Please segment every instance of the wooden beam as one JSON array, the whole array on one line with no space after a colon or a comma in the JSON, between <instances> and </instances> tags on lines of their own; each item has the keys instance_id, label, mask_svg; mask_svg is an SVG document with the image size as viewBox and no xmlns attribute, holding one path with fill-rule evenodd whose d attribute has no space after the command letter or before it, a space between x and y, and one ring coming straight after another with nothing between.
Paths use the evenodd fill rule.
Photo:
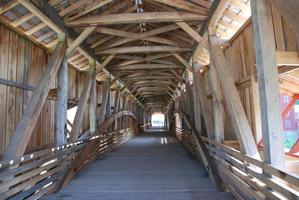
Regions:
<instances>
[{"instance_id":1,"label":"wooden beam","mask_svg":"<svg viewBox=\"0 0 299 200\"><path fill-rule=\"evenodd\" d=\"M177 25L188 34L195 40L199 43L197 44L202 44L204 42L202 37L195 31L194 31L192 27L190 27L187 23L183 22L176 22Z\"/></svg>"},{"instance_id":2,"label":"wooden beam","mask_svg":"<svg viewBox=\"0 0 299 200\"><path fill-rule=\"evenodd\" d=\"M202 111L208 138L213 139L214 139L213 119L213 115L208 97L208 95L206 87L206 81L204 76L199 72L195 72L193 73L194 85L197 95L200 98L196 101L198 101L199 99L201 107L200 105Z\"/></svg>"},{"instance_id":3,"label":"wooden beam","mask_svg":"<svg viewBox=\"0 0 299 200\"><path fill-rule=\"evenodd\" d=\"M116 65L119 66L123 66L130 65L134 64L141 63L157 59L171 56L173 54L166 53L162 53L160 54L144 57L143 59L143 57L140 59L133 59L128 61L124 61Z\"/></svg>"},{"instance_id":4,"label":"wooden beam","mask_svg":"<svg viewBox=\"0 0 299 200\"><path fill-rule=\"evenodd\" d=\"M277 68L272 66L277 66L276 59L276 51L273 26L272 21L271 9L269 0L251 0L252 19L253 27L255 51L259 84L259 92L261 109L262 129L264 145L264 150L263 148L265 162L271 164L276 167L284 168L285 164L283 140L282 123L279 94L279 84Z\"/></svg>"},{"instance_id":5,"label":"wooden beam","mask_svg":"<svg viewBox=\"0 0 299 200\"><path fill-rule=\"evenodd\" d=\"M177 53L173 53L172 55L184 65L189 71L193 72L193 68L190 66L188 62Z\"/></svg>"},{"instance_id":6,"label":"wooden beam","mask_svg":"<svg viewBox=\"0 0 299 200\"><path fill-rule=\"evenodd\" d=\"M29 13L19 18L11 23L12 26L16 27L25 22L29 20L34 17L34 14L33 13Z\"/></svg>"},{"instance_id":7,"label":"wooden beam","mask_svg":"<svg viewBox=\"0 0 299 200\"><path fill-rule=\"evenodd\" d=\"M92 136L95 132L97 128L97 85L95 69L96 68L95 64L95 60L94 63L90 63L90 67L92 71L91 80L92 78L92 84L90 92L89 110L90 130L90 132Z\"/></svg>"},{"instance_id":8,"label":"wooden beam","mask_svg":"<svg viewBox=\"0 0 299 200\"><path fill-rule=\"evenodd\" d=\"M0 84L1 84L13 87L19 88L25 90L34 91L35 89L35 87L24 83L21 83L14 81L1 78L0 79Z\"/></svg>"},{"instance_id":9,"label":"wooden beam","mask_svg":"<svg viewBox=\"0 0 299 200\"><path fill-rule=\"evenodd\" d=\"M72 42L70 46L67 48L66 55L67 57L71 55L78 46L89 36L95 31L96 27L87 27L80 35L76 40Z\"/></svg>"},{"instance_id":10,"label":"wooden beam","mask_svg":"<svg viewBox=\"0 0 299 200\"><path fill-rule=\"evenodd\" d=\"M65 46L63 42L59 42L53 54L49 58L46 70L44 72L41 80L30 100L29 100L23 115L16 127L15 131L13 135L10 143L3 157L3 161L4 160L14 159L24 155L27 145L29 141L36 122L42 109L44 103L46 99L51 86L51 83L55 80L57 72L65 54Z\"/></svg>"},{"instance_id":11,"label":"wooden beam","mask_svg":"<svg viewBox=\"0 0 299 200\"><path fill-rule=\"evenodd\" d=\"M106 108L103 109L106 109L105 118L107 118L111 116L111 90L112 86L114 83L115 81L116 83L116 79L115 79L111 81L110 77L108 80L109 80L109 85L110 87L108 91L107 92Z\"/></svg>"},{"instance_id":12,"label":"wooden beam","mask_svg":"<svg viewBox=\"0 0 299 200\"><path fill-rule=\"evenodd\" d=\"M66 127L67 121L67 111L68 91L68 66L66 56L63 60L58 72L57 83L57 95L55 119L56 123L56 144L59 145L63 145L67 143Z\"/></svg>"},{"instance_id":13,"label":"wooden beam","mask_svg":"<svg viewBox=\"0 0 299 200\"><path fill-rule=\"evenodd\" d=\"M121 88L117 87L115 95L114 108L113 112L114 114L118 112L119 112L118 107L119 107L120 97L120 89Z\"/></svg>"},{"instance_id":14,"label":"wooden beam","mask_svg":"<svg viewBox=\"0 0 299 200\"><path fill-rule=\"evenodd\" d=\"M225 121L224 102L223 93L221 85L213 60L211 60L209 69L209 73L211 89L212 93L213 116L214 123L215 141L221 144L222 143L224 142L224 119Z\"/></svg>"},{"instance_id":15,"label":"wooden beam","mask_svg":"<svg viewBox=\"0 0 299 200\"><path fill-rule=\"evenodd\" d=\"M183 66L181 65L172 65L156 64L133 64L135 65L130 65L119 67L118 70L129 70L146 69L170 69L183 68Z\"/></svg>"},{"instance_id":16,"label":"wooden beam","mask_svg":"<svg viewBox=\"0 0 299 200\"><path fill-rule=\"evenodd\" d=\"M214 61L216 68L217 73L221 83L228 112L232 121L234 130L236 134L241 145L242 150L247 154L252 157L259 160L261 159L255 142L253 136L249 123L247 118L236 87L232 76L230 72L228 67L222 67L225 66L229 66L222 50L220 47L216 47L217 41L213 35L210 39L210 51Z\"/></svg>"},{"instance_id":17,"label":"wooden beam","mask_svg":"<svg viewBox=\"0 0 299 200\"><path fill-rule=\"evenodd\" d=\"M142 13L124 13L120 14L100 15L81 18L71 22L67 23L67 25L72 26L92 26L117 24L140 23L160 23L165 22L188 21L201 21L205 20L206 16L189 13L171 12L147 12Z\"/></svg>"},{"instance_id":18,"label":"wooden beam","mask_svg":"<svg viewBox=\"0 0 299 200\"><path fill-rule=\"evenodd\" d=\"M191 12L204 15L207 15L208 12L206 8L201 7L197 5L186 1L178 0L150 0L153 1L160 3L176 8Z\"/></svg>"},{"instance_id":19,"label":"wooden beam","mask_svg":"<svg viewBox=\"0 0 299 200\"><path fill-rule=\"evenodd\" d=\"M87 103L91 92L91 88L93 81L93 69L89 69L88 75L85 78L84 85L82 89L80 97L79 102L75 116L72 129L70 134L70 138L72 142L77 141L79 137L80 133L80 130L82 126L83 117L87 107Z\"/></svg>"},{"instance_id":20,"label":"wooden beam","mask_svg":"<svg viewBox=\"0 0 299 200\"><path fill-rule=\"evenodd\" d=\"M124 54L141 53L146 53L171 52L187 52L191 50L192 49L186 48L175 47L169 46L132 46L128 47L123 47L113 48L101 51L96 52L96 54L102 55L103 54Z\"/></svg>"},{"instance_id":21,"label":"wooden beam","mask_svg":"<svg viewBox=\"0 0 299 200\"><path fill-rule=\"evenodd\" d=\"M194 106L193 104L194 114L194 120L195 126L197 129L198 130L202 130L202 125L201 121L202 117L202 110L200 100L200 95L198 89L195 84L197 84L195 79L196 77L195 73L197 72L194 72L193 75L193 88L192 86L193 92L193 98Z\"/></svg>"},{"instance_id":22,"label":"wooden beam","mask_svg":"<svg viewBox=\"0 0 299 200\"><path fill-rule=\"evenodd\" d=\"M277 66L299 66L299 52L295 51L277 51L276 54L276 58Z\"/></svg>"},{"instance_id":23,"label":"wooden beam","mask_svg":"<svg viewBox=\"0 0 299 200\"><path fill-rule=\"evenodd\" d=\"M46 27L48 25L42 22L37 25L33 27L26 31L25 30L25 34L29 36L42 29Z\"/></svg>"},{"instance_id":24,"label":"wooden beam","mask_svg":"<svg viewBox=\"0 0 299 200\"><path fill-rule=\"evenodd\" d=\"M110 61L114 58L115 54L111 54L113 55L109 55L99 66L96 66L96 72L95 73L97 74L108 65Z\"/></svg>"},{"instance_id":25,"label":"wooden beam","mask_svg":"<svg viewBox=\"0 0 299 200\"><path fill-rule=\"evenodd\" d=\"M68 19L70 21L74 20L89 13L106 5L113 1L114 0L103 0L101 1L94 1L88 2L90 3L85 6L87 7L83 7L85 8L73 16Z\"/></svg>"},{"instance_id":26,"label":"wooden beam","mask_svg":"<svg viewBox=\"0 0 299 200\"><path fill-rule=\"evenodd\" d=\"M174 70L173 69L169 69L169 70L182 84L183 80L182 77Z\"/></svg>"},{"instance_id":27,"label":"wooden beam","mask_svg":"<svg viewBox=\"0 0 299 200\"><path fill-rule=\"evenodd\" d=\"M108 98L108 94L110 91L110 78L107 78L105 82L103 91L102 96L102 101L100 109L99 116L98 124L100 125L104 122L106 114L106 110Z\"/></svg>"},{"instance_id":28,"label":"wooden beam","mask_svg":"<svg viewBox=\"0 0 299 200\"><path fill-rule=\"evenodd\" d=\"M82 6L84 6L86 4L91 2L91 0L80 0L76 2L67 7L60 10L59 14L62 18L63 17L69 13L70 13L77 10L78 9L82 8Z\"/></svg>"}]
</instances>

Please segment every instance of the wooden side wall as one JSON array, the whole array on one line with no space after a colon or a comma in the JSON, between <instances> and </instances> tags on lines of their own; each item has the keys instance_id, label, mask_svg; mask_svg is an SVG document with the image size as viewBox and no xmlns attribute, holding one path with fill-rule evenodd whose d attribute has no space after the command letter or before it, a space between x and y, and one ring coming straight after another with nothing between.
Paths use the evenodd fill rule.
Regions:
<instances>
[{"instance_id":1,"label":"wooden side wall","mask_svg":"<svg viewBox=\"0 0 299 200\"><path fill-rule=\"evenodd\" d=\"M36 86L46 65L47 56L44 51L44 50L38 47L26 39L2 25L0 25L0 77L4 79L25 83ZM3 85L0 85L0 111L1 115L0 122L0 153L3 153L10 141L11 137L14 132L16 125L20 118L32 93L32 92ZM38 146L50 144L54 142L54 122L54 102L47 100L42 110L42 114L39 118L36 125L28 147L30 149ZM43 123L46 119L51 123Z\"/></svg>"},{"instance_id":2,"label":"wooden side wall","mask_svg":"<svg viewBox=\"0 0 299 200\"><path fill-rule=\"evenodd\" d=\"M258 128L256 124L257 117L259 117L255 111L256 101L258 99L258 95L255 94L256 90L255 85L257 84L256 79L256 70L255 53L253 39L253 33L252 24L250 19L237 34L232 38L230 42L230 46L225 49L224 52L230 67L231 74L232 74L239 92L241 99L243 105L248 119L252 128L254 134L257 138L256 134ZM275 37L276 47L278 51L298 51L299 43L299 36L288 24L274 8L272 8L272 22L274 30ZM231 129L228 124L228 133Z\"/></svg>"},{"instance_id":3,"label":"wooden side wall","mask_svg":"<svg viewBox=\"0 0 299 200\"><path fill-rule=\"evenodd\" d=\"M0 78L26 84L33 86L37 86L42 75L42 73L46 66L48 56L45 50L37 46L25 38L4 26L5 25L0 24ZM1 115L0 120L0 155L3 154L9 143L16 126L26 107L28 101L33 92L0 84L0 111ZM55 144L55 101L53 100L47 99L42 110L27 148L27 152L31 151ZM79 99L83 87L84 75L73 68L69 67L69 88L68 95L70 99ZM89 114L86 112L83 123L82 130L85 131L89 128ZM56 87L54 82L52 88Z\"/></svg>"}]
</instances>

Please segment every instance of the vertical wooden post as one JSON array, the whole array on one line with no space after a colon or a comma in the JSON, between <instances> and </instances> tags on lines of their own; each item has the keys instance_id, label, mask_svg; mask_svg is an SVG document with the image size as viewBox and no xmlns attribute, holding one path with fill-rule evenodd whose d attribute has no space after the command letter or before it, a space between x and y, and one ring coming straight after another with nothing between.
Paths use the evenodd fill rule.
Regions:
<instances>
[{"instance_id":1,"label":"vertical wooden post","mask_svg":"<svg viewBox=\"0 0 299 200\"><path fill-rule=\"evenodd\" d=\"M185 71L185 92L186 90L185 95L186 93L185 97L188 98L188 102L190 103L187 104L188 112L190 119L194 120L194 111L192 107L192 105L194 105L193 99L193 95L191 91L191 88L189 74L190 72L187 68Z\"/></svg>"},{"instance_id":2,"label":"vertical wooden post","mask_svg":"<svg viewBox=\"0 0 299 200\"><path fill-rule=\"evenodd\" d=\"M97 85L95 71L96 68L95 61L91 63L90 62L90 67L92 71L91 78L92 84L90 94L89 111L90 129L91 134L92 136L95 132L97 127L97 89L96 87Z\"/></svg>"},{"instance_id":3,"label":"vertical wooden post","mask_svg":"<svg viewBox=\"0 0 299 200\"><path fill-rule=\"evenodd\" d=\"M223 94L220 82L212 59L211 61L209 70L210 80L210 84L212 89L213 107L214 130L215 134L215 141L222 143L224 142L224 105Z\"/></svg>"},{"instance_id":4,"label":"vertical wooden post","mask_svg":"<svg viewBox=\"0 0 299 200\"><path fill-rule=\"evenodd\" d=\"M113 113L117 113L119 110L118 111L120 99L120 89L118 86L117 88L115 96L114 107Z\"/></svg>"},{"instance_id":5,"label":"vertical wooden post","mask_svg":"<svg viewBox=\"0 0 299 200\"><path fill-rule=\"evenodd\" d=\"M194 106L193 104L194 114L194 119L197 130L201 131L201 110L199 96L198 91L195 85L196 84L195 79L196 78L194 74L193 75L193 98Z\"/></svg>"},{"instance_id":6,"label":"vertical wooden post","mask_svg":"<svg viewBox=\"0 0 299 200\"><path fill-rule=\"evenodd\" d=\"M105 119L106 111L108 96L108 92L110 92L110 78L107 78L105 82L102 96L102 101L99 114L99 119L98 124L100 125Z\"/></svg>"},{"instance_id":7,"label":"vertical wooden post","mask_svg":"<svg viewBox=\"0 0 299 200\"><path fill-rule=\"evenodd\" d=\"M67 110L68 90L68 68L67 59L66 56L63 60L61 65L58 71L57 90L57 94L56 111L55 115L56 125L56 144L58 145L62 145L67 143L66 131L67 117Z\"/></svg>"},{"instance_id":8,"label":"vertical wooden post","mask_svg":"<svg viewBox=\"0 0 299 200\"><path fill-rule=\"evenodd\" d=\"M122 110L126 110L127 99L125 94L123 98Z\"/></svg>"},{"instance_id":9,"label":"vertical wooden post","mask_svg":"<svg viewBox=\"0 0 299 200\"><path fill-rule=\"evenodd\" d=\"M109 90L107 90L107 96L106 109L106 113L105 117L109 117L111 114L111 90L110 89L111 85L110 78L108 79L109 81Z\"/></svg>"},{"instance_id":10,"label":"vertical wooden post","mask_svg":"<svg viewBox=\"0 0 299 200\"><path fill-rule=\"evenodd\" d=\"M261 120L261 116L260 112L261 110L260 108L258 83L256 82L255 77L251 77L251 90L250 90L252 102L253 102L253 106L254 114L253 112L254 119L253 119L255 138L256 143L257 143L262 140L262 135Z\"/></svg>"},{"instance_id":11,"label":"vertical wooden post","mask_svg":"<svg viewBox=\"0 0 299 200\"><path fill-rule=\"evenodd\" d=\"M120 89L121 88L117 87L114 100L114 104L113 113L115 114L119 111L118 107L119 109L120 95ZM113 127L115 127L112 129L117 130L119 125L118 121L120 120L115 120L114 123Z\"/></svg>"},{"instance_id":12,"label":"vertical wooden post","mask_svg":"<svg viewBox=\"0 0 299 200\"><path fill-rule=\"evenodd\" d=\"M209 139L214 139L213 117L212 111L209 105L210 102L209 101L206 86L206 82L204 76L199 72L195 72L193 73L194 77L194 82L195 90L197 90L197 92L200 102L202 110L204 122L205 122L205 126L207 130L207 135Z\"/></svg>"},{"instance_id":13,"label":"vertical wooden post","mask_svg":"<svg viewBox=\"0 0 299 200\"><path fill-rule=\"evenodd\" d=\"M255 49L258 75L260 103L261 107L262 130L264 146L263 153L264 151L264 161L277 167L284 168L285 164L282 129L282 121L279 98L279 87L277 66L276 57L276 52L274 34L271 15L271 8L269 0L250 0L251 5L253 28Z\"/></svg>"}]
</instances>

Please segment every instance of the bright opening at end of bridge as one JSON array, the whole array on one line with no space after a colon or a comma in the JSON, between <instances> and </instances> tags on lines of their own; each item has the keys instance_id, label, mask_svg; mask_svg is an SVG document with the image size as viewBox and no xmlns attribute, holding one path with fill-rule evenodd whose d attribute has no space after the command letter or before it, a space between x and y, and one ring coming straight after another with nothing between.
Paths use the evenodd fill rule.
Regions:
<instances>
[{"instance_id":1,"label":"bright opening at end of bridge","mask_svg":"<svg viewBox=\"0 0 299 200\"><path fill-rule=\"evenodd\" d=\"M164 128L165 126L165 116L164 114L159 112L156 112L152 114L151 117L151 123L152 127L159 128Z\"/></svg>"}]
</instances>

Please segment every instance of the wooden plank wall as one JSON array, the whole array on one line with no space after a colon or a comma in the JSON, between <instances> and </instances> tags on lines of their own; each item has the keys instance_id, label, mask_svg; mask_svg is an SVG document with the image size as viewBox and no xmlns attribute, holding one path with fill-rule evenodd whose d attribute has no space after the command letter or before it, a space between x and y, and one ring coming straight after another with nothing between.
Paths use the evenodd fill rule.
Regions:
<instances>
[{"instance_id":1,"label":"wooden plank wall","mask_svg":"<svg viewBox=\"0 0 299 200\"><path fill-rule=\"evenodd\" d=\"M253 39L253 33L252 24L249 18L249 20L242 28L230 41L230 46L224 50L225 55L229 64L230 69L233 76L240 95L241 99L243 105L248 119L252 128L254 134L256 134L255 119L254 98L258 98L254 94L252 86L254 78L252 78L256 76L255 53ZM299 43L299 35L295 33L295 32L274 8L272 8L272 21L275 33L276 47L278 51L298 51ZM228 121L226 133L232 130Z\"/></svg>"},{"instance_id":2,"label":"wooden plank wall","mask_svg":"<svg viewBox=\"0 0 299 200\"><path fill-rule=\"evenodd\" d=\"M0 24L0 57L1 61L0 68L0 77L4 79L25 83L36 86L46 65L47 56L43 50L32 43L28 40ZM12 135L14 132L16 125L20 118L32 93L32 92L8 86L0 85L0 111L1 115L0 122L0 153L2 154L9 143ZM54 134L54 102L47 100L42 110L42 114L39 118L36 125L28 147L30 149L40 146L51 144L55 141ZM50 123L43 123L46 119Z\"/></svg>"},{"instance_id":3,"label":"wooden plank wall","mask_svg":"<svg viewBox=\"0 0 299 200\"><path fill-rule=\"evenodd\" d=\"M24 83L35 86L39 83L42 73L46 66L47 60L47 55L45 50L39 47L20 35L9 29L0 23L0 78ZM4 152L10 141L11 137L14 132L17 123L22 115L29 99L33 92L0 84L0 111L1 115L0 120L0 156ZM46 100L44 107L34 129L34 131L27 148L27 152L33 151L39 149L55 144L55 100ZM69 89L68 98L79 99L83 86L84 75L73 68L69 67ZM86 112L82 128L85 132L89 127L89 114ZM55 82L51 88L55 88Z\"/></svg>"}]
</instances>

